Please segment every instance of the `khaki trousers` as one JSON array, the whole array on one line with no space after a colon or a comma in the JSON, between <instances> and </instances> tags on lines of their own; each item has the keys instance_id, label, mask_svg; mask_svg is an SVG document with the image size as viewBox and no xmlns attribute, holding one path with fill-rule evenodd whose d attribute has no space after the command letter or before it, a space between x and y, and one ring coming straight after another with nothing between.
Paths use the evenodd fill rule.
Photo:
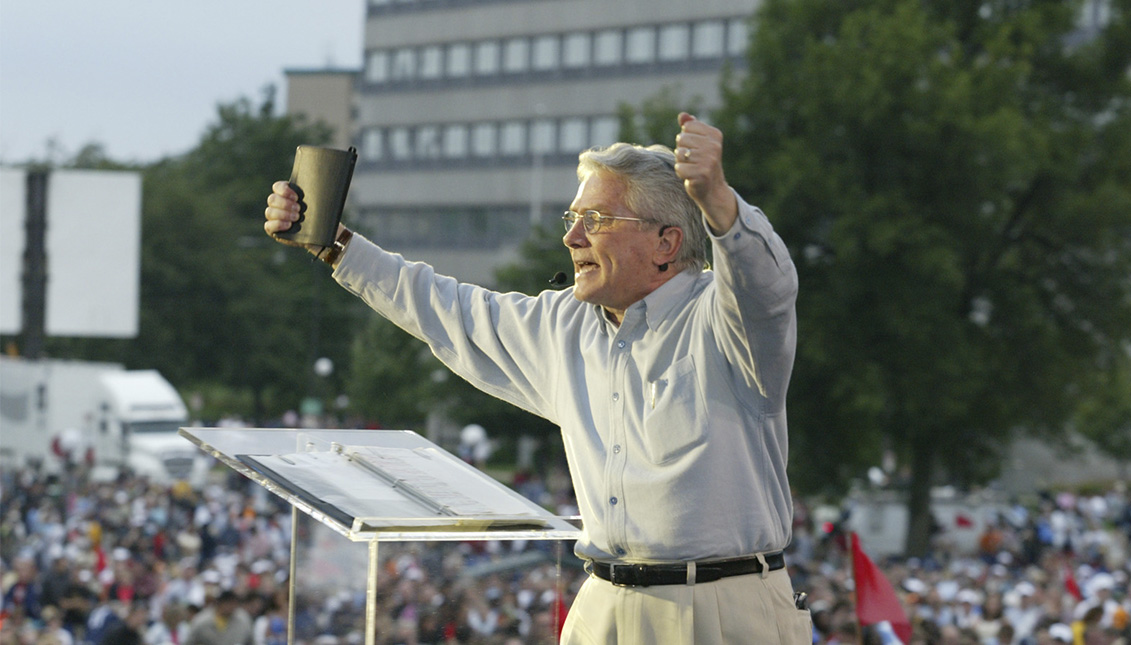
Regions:
<instances>
[{"instance_id":1,"label":"khaki trousers","mask_svg":"<svg viewBox=\"0 0 1131 645\"><path fill-rule=\"evenodd\" d=\"M561 643L565 645L808 645L812 643L812 625L809 611L795 608L792 585L785 569L775 571L724 578L714 582L691 585L666 585L642 587L617 587L607 581L591 576L585 581L573 603L563 627Z\"/></svg>"}]
</instances>

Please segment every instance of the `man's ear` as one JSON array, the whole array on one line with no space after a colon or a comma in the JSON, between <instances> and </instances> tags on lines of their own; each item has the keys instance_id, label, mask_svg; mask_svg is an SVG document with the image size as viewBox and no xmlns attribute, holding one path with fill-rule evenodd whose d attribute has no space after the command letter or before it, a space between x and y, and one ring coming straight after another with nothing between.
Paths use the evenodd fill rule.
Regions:
<instances>
[{"instance_id":1,"label":"man's ear","mask_svg":"<svg viewBox=\"0 0 1131 645\"><path fill-rule=\"evenodd\" d=\"M660 265L669 263L675 260L678 255L683 243L683 232L680 227L668 225L661 228L653 260L656 265Z\"/></svg>"}]
</instances>

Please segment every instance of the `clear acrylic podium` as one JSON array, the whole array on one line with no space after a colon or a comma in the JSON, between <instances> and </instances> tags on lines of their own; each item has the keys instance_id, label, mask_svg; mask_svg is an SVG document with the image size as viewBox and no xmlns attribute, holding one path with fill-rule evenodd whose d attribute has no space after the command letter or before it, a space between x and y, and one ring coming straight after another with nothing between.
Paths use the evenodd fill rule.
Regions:
<instances>
[{"instance_id":1,"label":"clear acrylic podium","mask_svg":"<svg viewBox=\"0 0 1131 645\"><path fill-rule=\"evenodd\" d=\"M247 428L180 428L180 434L228 466L293 505L289 585L288 642L295 643L297 600L337 593L351 584L364 584L364 630L366 645L376 644L378 609L378 543L499 540L576 540L580 532L578 518L556 516L414 432L401 430L316 430ZM329 551L340 552L346 557L331 568L329 588L304 588L328 568L323 561ZM311 535L323 526L329 529L320 540L311 540ZM324 537L335 532L349 541ZM362 555L356 547L367 547Z\"/></svg>"}]
</instances>

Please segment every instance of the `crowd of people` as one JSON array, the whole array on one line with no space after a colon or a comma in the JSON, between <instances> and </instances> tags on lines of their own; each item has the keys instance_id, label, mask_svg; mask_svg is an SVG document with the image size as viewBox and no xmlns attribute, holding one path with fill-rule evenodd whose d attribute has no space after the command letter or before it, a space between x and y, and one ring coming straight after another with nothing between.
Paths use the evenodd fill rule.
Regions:
<instances>
[{"instance_id":1,"label":"crowd of people","mask_svg":"<svg viewBox=\"0 0 1131 645\"><path fill-rule=\"evenodd\" d=\"M273 645L287 642L292 515L289 505L231 471L218 469L215 483L198 490L184 484L158 485L141 478L122 477L112 482L93 482L79 473L48 477L30 469L0 472L3 514L0 526L0 581L3 591L0 644L94 645L140 643L148 645L240 644ZM1122 490L1099 495L1047 494L1034 506L1017 505L987 521L975 552L963 553L941 540L929 558L878 560L900 596L914 628L912 642L953 645L1104 645L1129 642L1128 550L1131 527L1131 502ZM566 543L530 542L441 542L381 545L377 624L378 643L415 645L553 643L584 574ZM798 499L795 536L787 557L795 588L808 594L816 645L867 642L855 619L850 565L842 531L815 526L805 504ZM364 643L364 579L356 590L340 585L329 591L300 585L293 599L296 643ZM537 481L527 480L518 488L543 497L549 493Z\"/></svg>"},{"instance_id":2,"label":"crowd of people","mask_svg":"<svg viewBox=\"0 0 1131 645\"><path fill-rule=\"evenodd\" d=\"M1128 547L1131 542L1131 504L1121 483L1104 494L1043 493L1030 506L1017 503L987 512L974 547L962 549L951 539L955 531L940 526L929 557L879 560L899 596L913 630L912 643L952 645L1125 645L1131 642ZM843 532L834 526L829 539L814 539L804 522L796 529L791 558L795 585L809 594L816 643L860 643L854 612L850 557Z\"/></svg>"}]
</instances>

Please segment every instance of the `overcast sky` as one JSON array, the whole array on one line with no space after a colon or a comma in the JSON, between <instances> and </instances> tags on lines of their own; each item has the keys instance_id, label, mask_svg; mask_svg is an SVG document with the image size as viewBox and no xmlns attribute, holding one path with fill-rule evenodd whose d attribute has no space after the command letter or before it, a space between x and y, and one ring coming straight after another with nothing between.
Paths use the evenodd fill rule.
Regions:
<instances>
[{"instance_id":1,"label":"overcast sky","mask_svg":"<svg viewBox=\"0 0 1131 645\"><path fill-rule=\"evenodd\" d=\"M55 161L71 156L87 143L100 142L113 160L148 162L193 148L208 124L216 121L216 105L247 97L259 102L262 88L274 83L280 105L285 99L283 70L292 68L357 67L361 64L364 0L194 0L187 2L128 0L0 0L0 164L47 158L48 142L53 140L59 148Z\"/></svg>"}]
</instances>

